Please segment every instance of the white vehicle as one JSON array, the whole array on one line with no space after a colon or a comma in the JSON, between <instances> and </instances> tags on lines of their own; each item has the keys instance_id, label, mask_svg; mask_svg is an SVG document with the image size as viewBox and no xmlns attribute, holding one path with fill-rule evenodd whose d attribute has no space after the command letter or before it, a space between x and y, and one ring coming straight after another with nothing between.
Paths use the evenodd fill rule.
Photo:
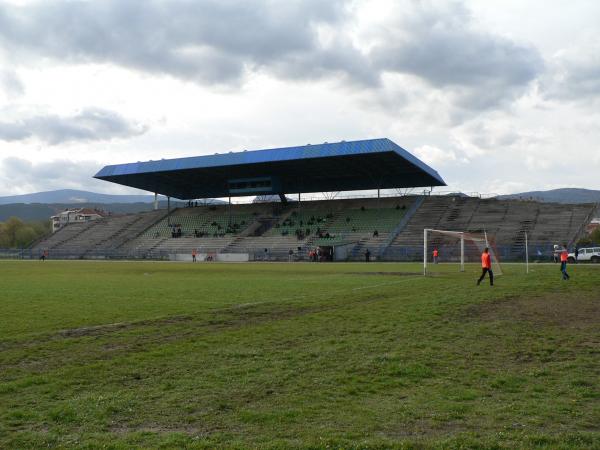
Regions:
<instances>
[{"instance_id":1,"label":"white vehicle","mask_svg":"<svg viewBox=\"0 0 600 450\"><path fill-rule=\"evenodd\" d=\"M600 263L600 247L594 247L592 248L579 248L578 254L577 261L580 262L586 261L594 263ZM574 252L568 254L568 261L573 264L576 261Z\"/></svg>"}]
</instances>

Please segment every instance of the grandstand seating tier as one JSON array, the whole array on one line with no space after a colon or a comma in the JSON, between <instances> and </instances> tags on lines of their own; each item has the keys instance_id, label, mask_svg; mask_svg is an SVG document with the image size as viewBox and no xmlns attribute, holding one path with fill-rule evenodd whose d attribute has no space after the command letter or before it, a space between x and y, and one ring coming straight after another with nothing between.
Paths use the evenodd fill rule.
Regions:
<instances>
[{"instance_id":1,"label":"grandstand seating tier","mask_svg":"<svg viewBox=\"0 0 600 450\"><path fill-rule=\"evenodd\" d=\"M381 253L388 259L415 259L422 256L423 228L480 233L485 232L504 248L503 257L508 259L520 257L524 247L523 236L526 231L530 245L535 248L565 242L570 243L577 237L596 205L562 205L514 200L502 200L455 196L426 196L421 203L415 203L416 196L405 197L338 200L326 200L284 204L264 203L237 205L216 205L177 209L167 218L165 210L118 216L111 216L90 222L69 225L36 244L32 249L35 253L47 248L55 256L61 254L82 258L106 255L118 255L135 258L176 253L189 253L193 247L200 251L260 254L266 247L271 254L286 257L290 249L303 254L318 244L356 243L349 259L360 259L367 248L374 255ZM436 237L435 245L454 245L457 239ZM170 223L181 227L183 237L173 238ZM397 226L414 202L414 206L401 227ZM202 233L202 237L195 236L195 231ZM295 230L303 230L298 237ZM321 231L321 239L317 235L317 230Z\"/></svg>"}]
</instances>

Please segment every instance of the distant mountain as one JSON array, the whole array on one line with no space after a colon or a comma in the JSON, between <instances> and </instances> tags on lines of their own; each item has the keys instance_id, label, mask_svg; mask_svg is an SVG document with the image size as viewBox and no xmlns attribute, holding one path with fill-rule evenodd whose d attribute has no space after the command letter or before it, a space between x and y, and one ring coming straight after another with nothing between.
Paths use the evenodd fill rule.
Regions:
<instances>
[{"instance_id":1,"label":"distant mountain","mask_svg":"<svg viewBox=\"0 0 600 450\"><path fill-rule=\"evenodd\" d=\"M136 213L153 209L154 195L118 195L102 194L86 191L65 189L21 195L0 197L0 223L13 216L26 221L48 220L53 215L66 209L78 207L95 208L116 214ZM185 207L187 201L171 200L171 207ZM165 196L159 196L159 208L166 208L168 203ZM211 204L221 204L226 202L214 199L206 199L201 202Z\"/></svg>"},{"instance_id":2,"label":"distant mountain","mask_svg":"<svg viewBox=\"0 0 600 450\"><path fill-rule=\"evenodd\" d=\"M10 217L17 217L26 222L48 220L52 216L63 210L74 207L97 208L115 214L137 213L144 211L149 211L153 209L153 203L115 203L101 204L97 203L65 204L49 204L35 203L29 204L19 203L15 204L0 205L0 222L6 221ZM166 208L166 202L159 202L159 208Z\"/></svg>"},{"instance_id":3,"label":"distant mountain","mask_svg":"<svg viewBox=\"0 0 600 450\"><path fill-rule=\"evenodd\" d=\"M79 204L100 203L104 204L115 203L149 203L154 201L154 195L118 195L102 194L86 191L78 190L65 189L61 190L49 191L29 194L0 197L0 205L22 203L29 204L33 203L44 204ZM166 200L164 196L159 196L159 200Z\"/></svg>"},{"instance_id":4,"label":"distant mountain","mask_svg":"<svg viewBox=\"0 0 600 450\"><path fill-rule=\"evenodd\" d=\"M562 188L545 191L532 191L515 194L499 196L496 198L501 199L514 199L533 200L545 202L570 203L596 203L600 202L600 190L594 190L574 188Z\"/></svg>"}]
</instances>

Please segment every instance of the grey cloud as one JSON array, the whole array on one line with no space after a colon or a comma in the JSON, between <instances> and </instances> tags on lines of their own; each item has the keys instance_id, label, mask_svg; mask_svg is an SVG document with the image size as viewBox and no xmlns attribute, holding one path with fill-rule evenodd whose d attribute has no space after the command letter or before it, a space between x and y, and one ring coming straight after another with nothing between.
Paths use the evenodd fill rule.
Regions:
<instances>
[{"instance_id":1,"label":"grey cloud","mask_svg":"<svg viewBox=\"0 0 600 450\"><path fill-rule=\"evenodd\" d=\"M424 79L435 88L447 90L462 107L477 110L489 109L522 95L529 83L543 71L543 61L537 50L513 42L507 39L475 28L469 11L459 3L446 3L436 6L429 2L419 2L406 9L396 23L388 30L390 43L380 45L373 50L372 56L376 65L385 71L412 74Z\"/></svg>"},{"instance_id":2,"label":"grey cloud","mask_svg":"<svg viewBox=\"0 0 600 450\"><path fill-rule=\"evenodd\" d=\"M347 43L340 42L337 46L315 52L300 52L287 55L272 64L271 69L278 77L289 79L317 79L326 77L333 74L340 76L344 81L368 87L377 87L380 82L380 74L367 57L361 54L354 48Z\"/></svg>"},{"instance_id":3,"label":"grey cloud","mask_svg":"<svg viewBox=\"0 0 600 450\"><path fill-rule=\"evenodd\" d=\"M33 192L53 189L76 188L88 188L95 183L91 178L101 165L92 161L82 161L74 162L69 160L59 159L52 161L35 163L19 157L13 156L0 160L0 191L6 193L12 193Z\"/></svg>"},{"instance_id":4,"label":"grey cloud","mask_svg":"<svg viewBox=\"0 0 600 450\"><path fill-rule=\"evenodd\" d=\"M600 100L600 40L578 48L570 49L562 52L554 58L551 73L541 82L541 91L546 98L587 103Z\"/></svg>"},{"instance_id":5,"label":"grey cloud","mask_svg":"<svg viewBox=\"0 0 600 450\"><path fill-rule=\"evenodd\" d=\"M146 131L145 127L130 122L117 113L100 109L87 109L70 117L63 117L55 115L40 115L29 117L13 122L0 122L0 140L9 141L18 141L32 138L36 138L51 145L55 145L72 141L95 141L129 137L141 134Z\"/></svg>"},{"instance_id":6,"label":"grey cloud","mask_svg":"<svg viewBox=\"0 0 600 450\"><path fill-rule=\"evenodd\" d=\"M109 0L101 2L73 2L64 0L55 2L38 2L27 6L6 8L0 18L0 39L7 45L35 56L41 53L64 61L81 62L108 62L139 70L182 78L204 83L230 83L238 81L247 69L304 61L323 50L319 44L315 27L319 23L335 24L344 17L343 1L337 0L322 2L318 0L280 2L256 0L223 1L219 0L205 0L201 1L179 0L167 2L155 0ZM350 69L353 63L344 57L334 61L321 56L330 63L322 66L324 72ZM307 68L297 64L293 67L303 73ZM355 51L349 57L356 58L361 56Z\"/></svg>"},{"instance_id":7,"label":"grey cloud","mask_svg":"<svg viewBox=\"0 0 600 450\"><path fill-rule=\"evenodd\" d=\"M459 108L477 111L496 108L510 102L524 93L528 85L543 69L542 59L536 50L476 28L468 10L460 3L403 1L386 26L371 30L381 43L368 51L359 50L344 30L351 22L351 2L346 0L287 0L196 0L108 0L96 2L58 0L52 2L40 1L20 6L5 6L0 12L0 44L21 58L23 65L42 56L73 63L99 62L115 64L136 70L188 80L201 84L241 84L247 72L264 71L284 79L308 80L335 77L370 90L381 87L381 75L386 72L414 75L448 94ZM327 27L332 38L325 42L319 38L319 31Z\"/></svg>"},{"instance_id":8,"label":"grey cloud","mask_svg":"<svg viewBox=\"0 0 600 450\"><path fill-rule=\"evenodd\" d=\"M8 70L0 70L0 88L6 93L7 97L12 98L20 96L24 94L25 89L23 84L15 72L7 69Z\"/></svg>"}]
</instances>

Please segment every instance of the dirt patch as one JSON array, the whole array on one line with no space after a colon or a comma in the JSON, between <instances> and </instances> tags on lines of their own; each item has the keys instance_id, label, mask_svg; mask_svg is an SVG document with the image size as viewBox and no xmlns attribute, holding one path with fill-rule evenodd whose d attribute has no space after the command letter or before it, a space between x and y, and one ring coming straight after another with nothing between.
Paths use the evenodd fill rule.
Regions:
<instances>
[{"instance_id":1,"label":"dirt patch","mask_svg":"<svg viewBox=\"0 0 600 450\"><path fill-rule=\"evenodd\" d=\"M55 340L105 336L142 328L147 328L148 332L140 336L131 339L125 347L129 349L140 342L147 344L154 342L159 343L164 343L189 336L196 336L206 332L216 332L228 329L234 329L298 317L335 308L337 305L323 305L308 307L293 307L285 306L278 308L264 309L259 305L249 305L241 307L236 306L210 312L198 317L185 315L143 320L130 322L121 322L61 330L51 334L40 336L24 341L8 342L0 343L0 352L14 348L35 348L41 344ZM108 351L118 351L123 346L119 344L107 343L104 348ZM179 330L168 325L186 324L186 328Z\"/></svg>"},{"instance_id":2,"label":"dirt patch","mask_svg":"<svg viewBox=\"0 0 600 450\"><path fill-rule=\"evenodd\" d=\"M59 331L58 334L63 337L77 337L99 335L111 332L137 327L151 325L166 325L192 321L194 319L190 316L174 316L166 318L144 320L142 321L117 323L107 324L63 330Z\"/></svg>"},{"instance_id":3,"label":"dirt patch","mask_svg":"<svg viewBox=\"0 0 600 450\"><path fill-rule=\"evenodd\" d=\"M121 424L115 424L109 428L109 432L117 434L126 434L142 432L155 434L172 433L180 433L192 436L208 436L214 430L204 430L195 428L191 426L184 427L180 426L172 426L160 424L142 424L134 426L127 425L119 423Z\"/></svg>"},{"instance_id":4,"label":"dirt patch","mask_svg":"<svg viewBox=\"0 0 600 450\"><path fill-rule=\"evenodd\" d=\"M348 275L365 275L388 276L421 276L424 274L420 272L364 272L346 272L343 274Z\"/></svg>"},{"instance_id":5,"label":"dirt patch","mask_svg":"<svg viewBox=\"0 0 600 450\"><path fill-rule=\"evenodd\" d=\"M515 297L471 306L464 311L466 318L484 321L515 321L528 322L533 324L581 328L600 327L600 294L590 294L586 297L567 296L555 294L550 294L544 296L527 298Z\"/></svg>"}]
</instances>

